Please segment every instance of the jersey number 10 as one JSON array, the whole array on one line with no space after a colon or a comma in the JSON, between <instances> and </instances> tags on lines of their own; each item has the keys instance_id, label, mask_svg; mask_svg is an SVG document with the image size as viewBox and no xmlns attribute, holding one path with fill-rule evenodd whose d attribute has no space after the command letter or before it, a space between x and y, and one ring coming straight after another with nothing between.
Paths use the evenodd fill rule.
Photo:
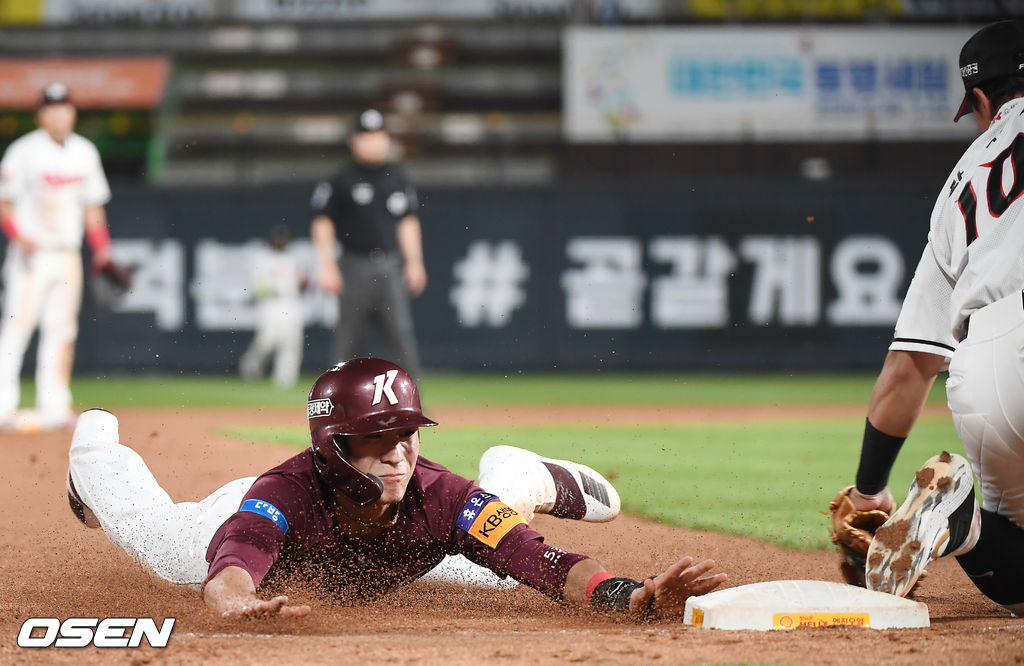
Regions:
<instances>
[{"instance_id":1,"label":"jersey number 10","mask_svg":"<svg viewBox=\"0 0 1024 666\"><path fill-rule=\"evenodd\" d=\"M991 169L985 188L990 214L998 219L1024 192L1024 133L1019 133L1009 147L1000 152L993 161L980 165ZM965 221L967 244L970 245L977 237L977 223L976 219L977 197L972 183L968 182L957 202ZM1004 191L1003 186L1004 167L1008 157L1010 157L1013 181L1008 191Z\"/></svg>"}]
</instances>

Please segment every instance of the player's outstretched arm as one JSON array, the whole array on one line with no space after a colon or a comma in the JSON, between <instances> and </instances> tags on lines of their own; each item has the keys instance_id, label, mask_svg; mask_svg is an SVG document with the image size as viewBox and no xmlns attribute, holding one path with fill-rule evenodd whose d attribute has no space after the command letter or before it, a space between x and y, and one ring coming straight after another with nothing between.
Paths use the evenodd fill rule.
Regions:
<instances>
[{"instance_id":1,"label":"player's outstretched arm","mask_svg":"<svg viewBox=\"0 0 1024 666\"><path fill-rule=\"evenodd\" d=\"M564 598L569 603L592 606L600 610L626 613L637 619L683 617L686 601L689 597L706 594L727 580L727 575L723 573L710 576L704 576L716 565L711 559L694 564L694 558L687 556L678 561L662 573L640 582L624 578L613 578L600 563L592 559L581 560L570 569L565 581Z\"/></svg>"},{"instance_id":2,"label":"player's outstretched arm","mask_svg":"<svg viewBox=\"0 0 1024 666\"><path fill-rule=\"evenodd\" d=\"M854 507L861 511L877 510L892 511L893 502L891 493L886 486L889 474L903 441L910 433L921 414L934 381L946 362L944 356L916 351L892 350L887 355L869 402L866 427L857 477L857 484L849 495Z\"/></svg>"},{"instance_id":3,"label":"player's outstretched arm","mask_svg":"<svg viewBox=\"0 0 1024 666\"><path fill-rule=\"evenodd\" d=\"M297 617L306 615L311 611L308 605L287 605L288 597L283 595L264 600L257 597L254 584L248 572L239 567L228 566L207 582L203 590L203 599L209 608L222 617L231 618L280 616L287 617Z\"/></svg>"}]
</instances>

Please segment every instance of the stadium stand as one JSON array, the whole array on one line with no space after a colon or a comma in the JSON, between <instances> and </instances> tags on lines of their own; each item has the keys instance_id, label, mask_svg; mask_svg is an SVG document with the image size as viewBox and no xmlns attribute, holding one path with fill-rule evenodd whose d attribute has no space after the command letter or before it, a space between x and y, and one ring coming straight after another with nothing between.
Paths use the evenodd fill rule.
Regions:
<instances>
[{"instance_id":1,"label":"stadium stand","mask_svg":"<svg viewBox=\"0 0 1024 666\"><path fill-rule=\"evenodd\" d=\"M651 143L574 144L563 139L562 43L564 26L571 22L723 23L801 20L786 2L763 2L763 15L747 16L748 5L730 0L595 2L576 0L563 16L546 14L471 20L384 20L353 22L249 22L214 20L156 23L100 17L95 22L0 27L0 57L87 57L165 55L174 62L164 101L155 112L109 108L83 112L79 128L98 143L112 178L140 178L161 186L256 186L268 183L307 183L325 175L347 157L343 137L352 115L367 104L381 107L389 117L403 161L412 179L422 186L513 186L615 180L668 180L713 169L741 174L792 173L825 162L835 175L901 173L913 164L946 162L959 152L960 141L824 143L729 142L693 144ZM916 3L917 18L943 23L981 20L1022 3L1018 0ZM831 16L853 23L901 21L907 2L849 2L859 14ZM0 110L0 148L33 126L30 111ZM211 2L210 7L238 7L230 2ZM641 14L623 15L624 8Z\"/></svg>"},{"instance_id":2,"label":"stadium stand","mask_svg":"<svg viewBox=\"0 0 1024 666\"><path fill-rule=\"evenodd\" d=\"M167 185L219 185L310 180L333 168L346 155L342 140L352 112L371 103L387 110L412 177L419 183L475 184L498 180L508 183L543 183L553 176L552 154L561 140L560 111L560 26L554 24L348 25L312 25L148 27L141 26L5 29L0 37L4 55L110 56L164 54L173 58L174 66L155 137L159 149L149 160L152 181ZM20 122L10 134L15 136L26 128Z\"/></svg>"}]
</instances>

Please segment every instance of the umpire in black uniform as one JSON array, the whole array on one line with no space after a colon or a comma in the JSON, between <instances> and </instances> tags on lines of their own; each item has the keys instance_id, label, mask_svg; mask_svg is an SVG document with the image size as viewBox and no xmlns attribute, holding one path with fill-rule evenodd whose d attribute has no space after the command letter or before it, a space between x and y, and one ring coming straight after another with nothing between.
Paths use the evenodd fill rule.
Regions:
<instances>
[{"instance_id":1,"label":"umpire in black uniform","mask_svg":"<svg viewBox=\"0 0 1024 666\"><path fill-rule=\"evenodd\" d=\"M410 296L416 297L425 289L427 278L423 260L421 226L416 213L418 204L415 191L397 166L388 162L391 140L379 110L368 109L357 115L348 140L353 162L332 180L320 182L315 189L311 201L314 213L311 234L316 252L320 285L325 291L339 295L339 320L335 330L334 359L338 362L366 354L366 333L372 322L382 338L388 358L406 369L413 377L420 378L421 370L411 313ZM341 243L340 269L335 253L335 240Z\"/></svg>"}]
</instances>

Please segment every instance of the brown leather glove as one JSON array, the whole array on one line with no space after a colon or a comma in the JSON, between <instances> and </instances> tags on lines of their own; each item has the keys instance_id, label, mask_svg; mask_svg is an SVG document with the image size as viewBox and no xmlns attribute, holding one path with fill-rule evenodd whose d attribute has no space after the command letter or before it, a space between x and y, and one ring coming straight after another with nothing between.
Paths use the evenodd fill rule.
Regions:
<instances>
[{"instance_id":1,"label":"brown leather glove","mask_svg":"<svg viewBox=\"0 0 1024 666\"><path fill-rule=\"evenodd\" d=\"M830 504L829 509L832 521L831 541L839 547L840 563L840 571L847 583L865 588L865 577L866 555L876 530L886 522L890 516L887 512L880 510L861 511L856 509L849 496L855 487L851 485L840 491Z\"/></svg>"}]
</instances>

